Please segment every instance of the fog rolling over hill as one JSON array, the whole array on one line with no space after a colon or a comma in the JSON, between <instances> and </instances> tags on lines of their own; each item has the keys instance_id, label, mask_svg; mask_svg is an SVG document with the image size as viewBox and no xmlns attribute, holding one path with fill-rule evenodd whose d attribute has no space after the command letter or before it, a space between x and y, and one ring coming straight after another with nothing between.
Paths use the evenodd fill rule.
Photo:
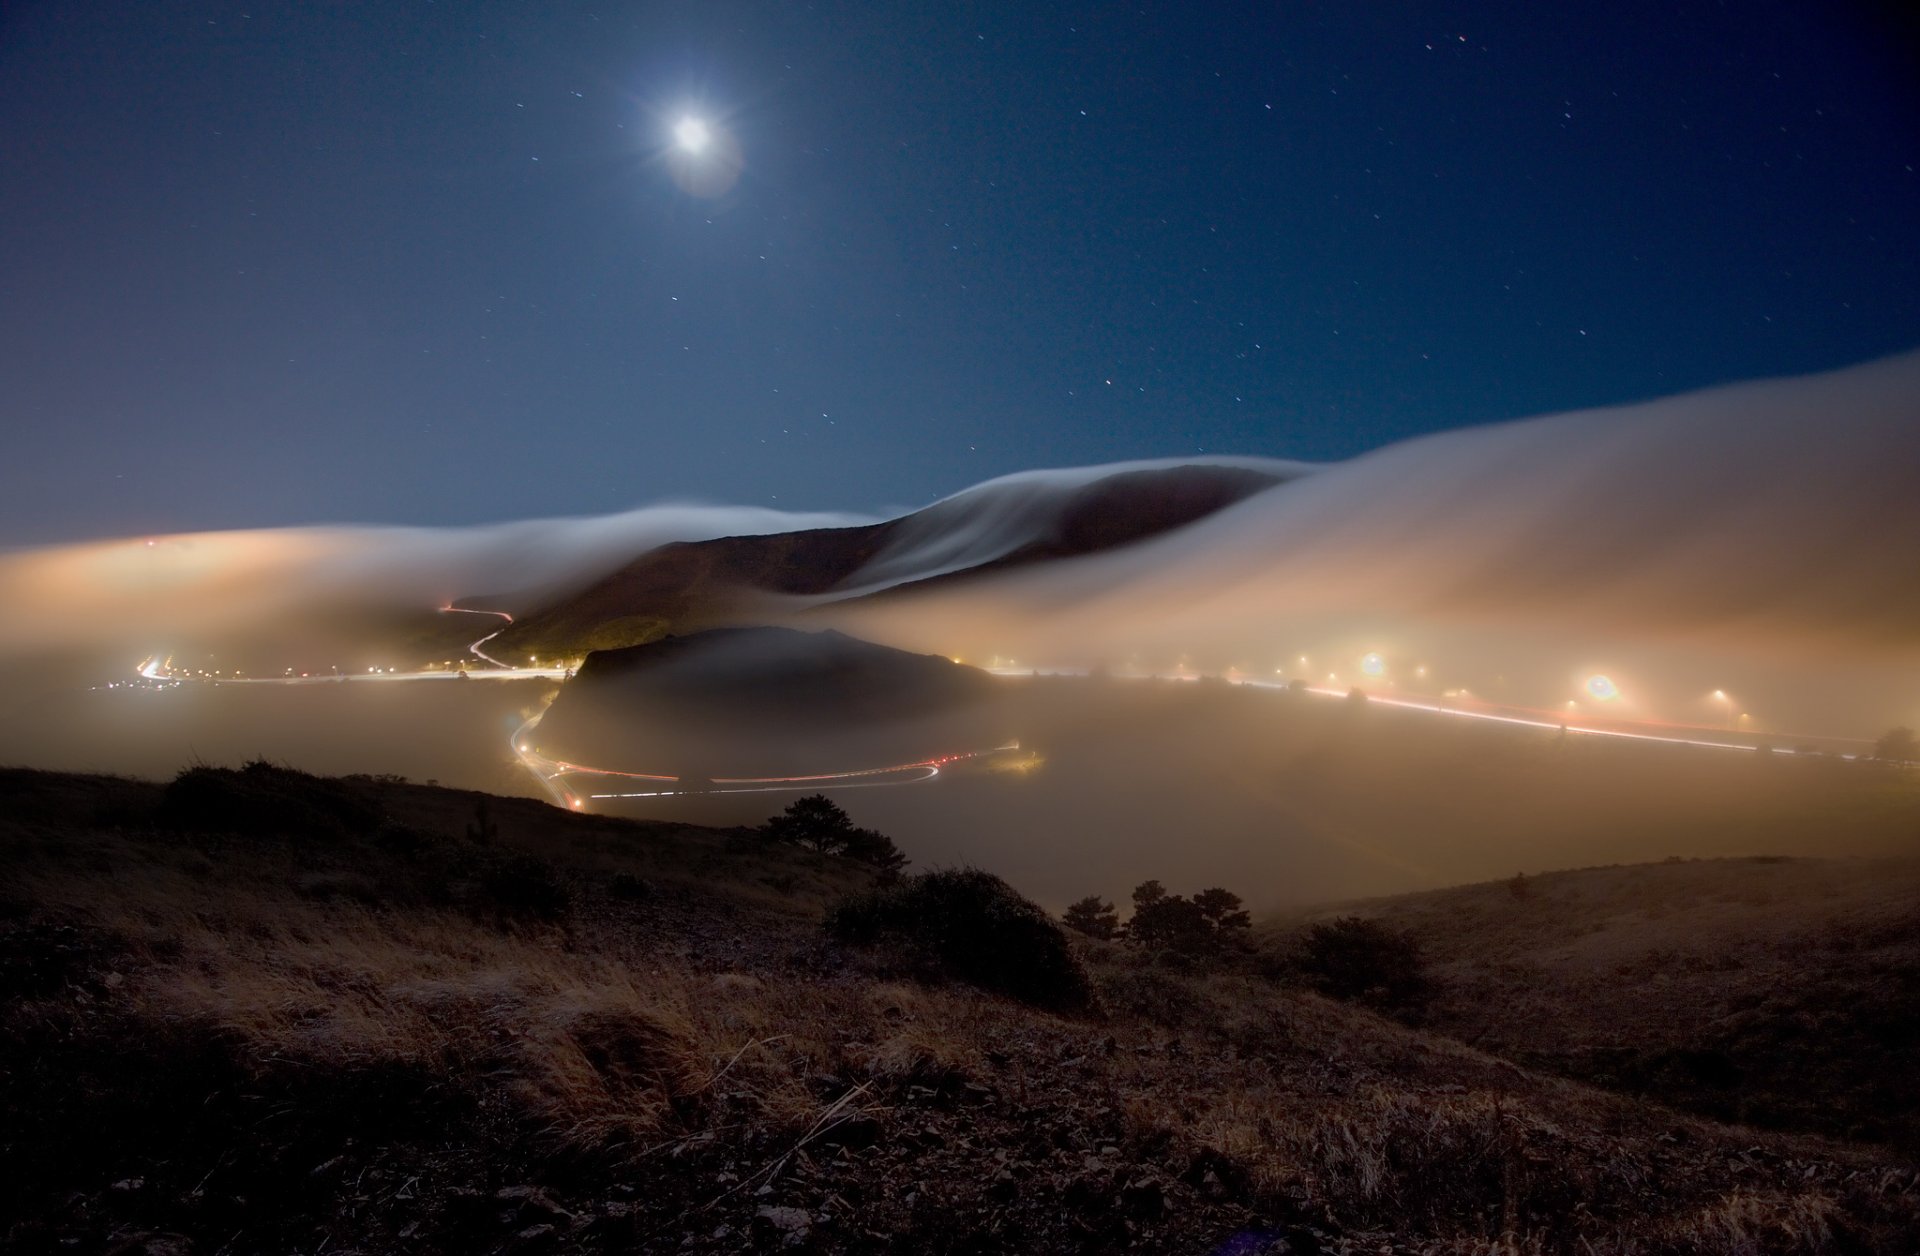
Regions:
<instances>
[{"instance_id":1,"label":"fog rolling over hill","mask_svg":"<svg viewBox=\"0 0 1920 1256\"><path fill-rule=\"evenodd\" d=\"M1411 440L1270 489L1185 528L1130 549L901 598L815 610L824 621L890 644L1058 664L1101 662L1163 668L1182 658L1208 671L1232 666L1344 685L1459 688L1547 707L1586 699L1580 683L1603 671L1619 688L1610 709L1695 723L1723 722L1738 715L1707 700L1714 689L1732 694L1757 728L1866 734L1920 711L1920 529L1920 356L1908 355L1829 374L1746 384L1629 407L1544 418ZM1378 653L1380 675L1363 674L1360 660Z\"/></svg>"},{"instance_id":2,"label":"fog rolling over hill","mask_svg":"<svg viewBox=\"0 0 1920 1256\"><path fill-rule=\"evenodd\" d=\"M891 520L661 507L614 518L465 530L311 529L137 539L15 554L0 562L0 763L165 775L186 763L267 757L316 770L399 774L492 790L541 793L508 739L560 687L552 680L326 686L194 685L159 692L89 691L158 652L201 650L199 667L273 674L445 664L489 632L493 656L521 663L561 642L623 645L704 626L782 622L929 655L943 675L981 678L944 660L1041 668L1105 665L1112 679L1002 679L984 696L934 712L845 705L849 697L910 704L919 680L879 669L841 695L833 733L796 726L777 698L804 690L810 717L833 708L820 689L720 683L700 668L607 684L621 654L594 659L541 726L541 752L600 767L679 777L797 775L904 763L1021 740L1026 770L948 770L935 782L846 791L862 823L888 831L919 864L981 862L1052 905L1171 874L1236 887L1255 906L1428 887L1525 870L1673 855L1900 852L1916 835L1912 790L1866 764L1666 746L1615 747L1554 734L1556 720L1628 720L1796 748L1816 733L1868 739L1897 722L1920 726L1920 491L1920 357L1908 356L1823 376L1753 384L1611 411L1551 417L1409 442L1333 467L1218 458L1037 473L1000 479ZM1133 679L1133 673L1221 674L1459 706L1487 700L1549 725L1509 729L1317 697ZM759 822L780 796L648 800L646 813L730 823ZM440 612L451 601L463 604L516 617Z\"/></svg>"},{"instance_id":3,"label":"fog rolling over hill","mask_svg":"<svg viewBox=\"0 0 1920 1256\"><path fill-rule=\"evenodd\" d=\"M793 612L793 599L832 601L933 587L961 587L965 578L1000 571L1044 568L1060 560L1116 551L1180 530L1230 505L1310 472L1305 464L1247 458L1211 458L1028 472L991 481L897 518L870 524L669 544L646 552L577 593L537 605L501 634L503 650L550 655L641 642L662 632L752 622Z\"/></svg>"},{"instance_id":4,"label":"fog rolling over hill","mask_svg":"<svg viewBox=\"0 0 1920 1256\"><path fill-rule=\"evenodd\" d=\"M546 521L471 529L288 529L104 542L17 553L0 560L0 649L7 657L58 652L131 662L156 649L319 637L298 662L357 664L400 649L409 633L382 626L371 644L335 618L430 614L452 600L503 595L517 619L501 645L531 655L631 643L690 628L771 622L828 627L918 651L1059 665L1192 666L1407 688L1424 664L1430 684L1545 706L1562 704L1593 671L1618 682L1612 710L1706 724L1738 714L1705 702L1715 688L1730 693L1758 728L1871 736L1891 722L1920 722L1920 586L1906 578L1920 563L1920 356L1910 354L1823 375L1745 384L1635 406L1549 417L1416 439L1322 469L1257 459L1188 459L1006 477L890 520L664 506L602 520ZM1372 652L1383 667L1363 681L1358 661Z\"/></svg>"}]
</instances>

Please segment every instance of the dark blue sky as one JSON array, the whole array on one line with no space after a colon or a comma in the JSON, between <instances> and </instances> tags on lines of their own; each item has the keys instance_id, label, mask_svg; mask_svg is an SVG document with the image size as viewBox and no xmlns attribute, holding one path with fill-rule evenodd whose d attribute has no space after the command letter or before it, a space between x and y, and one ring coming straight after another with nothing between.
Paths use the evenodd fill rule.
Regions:
<instances>
[{"instance_id":1,"label":"dark blue sky","mask_svg":"<svg viewBox=\"0 0 1920 1256\"><path fill-rule=\"evenodd\" d=\"M665 496L853 510L919 502L1008 470L1199 451L1336 459L1418 432L1847 363L1920 345L1920 100L1909 27L1845 3L1288 4L472 3L13 3L0 10L0 467L0 546L133 532L339 520L437 523L616 510ZM672 123L689 110L723 125L744 160L732 190L709 199L682 191L665 156Z\"/></svg>"}]
</instances>

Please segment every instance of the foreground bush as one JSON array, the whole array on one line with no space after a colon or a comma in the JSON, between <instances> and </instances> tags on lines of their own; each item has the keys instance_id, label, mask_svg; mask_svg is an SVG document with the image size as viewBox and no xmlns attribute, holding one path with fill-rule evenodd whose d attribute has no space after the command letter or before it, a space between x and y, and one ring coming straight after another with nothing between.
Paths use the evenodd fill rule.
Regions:
<instances>
[{"instance_id":1,"label":"foreground bush","mask_svg":"<svg viewBox=\"0 0 1920 1256\"><path fill-rule=\"evenodd\" d=\"M1356 917L1343 917L1311 927L1302 941L1295 963L1309 984L1331 997L1368 1003L1383 1008L1399 1010L1414 1008L1425 1002L1431 990L1417 944L1412 939L1373 920Z\"/></svg>"},{"instance_id":2,"label":"foreground bush","mask_svg":"<svg viewBox=\"0 0 1920 1256\"><path fill-rule=\"evenodd\" d=\"M1043 910L993 875L974 868L927 872L842 902L828 914L827 929L841 941L869 945L892 942L911 950L915 959L943 975L1050 1010L1073 1011L1090 1007L1093 995L1086 974L1072 953L1063 931Z\"/></svg>"},{"instance_id":3,"label":"foreground bush","mask_svg":"<svg viewBox=\"0 0 1920 1256\"><path fill-rule=\"evenodd\" d=\"M252 760L238 770L203 766L183 770L165 789L159 812L160 823L166 828L247 836L330 840L369 833L380 823L380 809L361 791L345 781L323 778L261 760Z\"/></svg>"}]
</instances>

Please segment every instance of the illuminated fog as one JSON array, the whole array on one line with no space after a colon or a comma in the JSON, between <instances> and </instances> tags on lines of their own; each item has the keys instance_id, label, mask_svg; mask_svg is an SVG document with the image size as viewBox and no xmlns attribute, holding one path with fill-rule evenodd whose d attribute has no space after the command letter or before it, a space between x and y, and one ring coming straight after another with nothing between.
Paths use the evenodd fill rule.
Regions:
<instances>
[{"instance_id":1,"label":"illuminated fog","mask_svg":"<svg viewBox=\"0 0 1920 1256\"><path fill-rule=\"evenodd\" d=\"M1598 720L1736 733L1786 749L1857 750L1894 723L1920 723L1920 354L1843 371L1426 437L1330 467L1249 458L1195 461L1271 475L1274 485L1158 539L1091 556L968 573L1049 535L1077 495L1105 477L1187 461L1027 473L958 493L908 518L862 568L823 598L744 597L740 620L825 629L1004 670L1094 670L1110 680L1007 681L1006 718L1032 754L1022 771L846 793L860 821L889 829L918 861L987 863L1050 902L1159 875L1177 888L1231 881L1256 904L1406 888L1572 863L1681 854L1892 849L1912 838L1911 800L1882 799L1839 758L1706 751L1568 751L1554 724ZM392 772L482 789L540 793L514 760L507 737L552 698L555 680L106 690L157 651L329 660L348 671L463 656L475 622L436 611L457 598L526 612L553 603L666 542L869 523L868 517L658 506L606 519L539 521L470 529L308 528L124 539L0 556L0 763L165 775L187 763L264 756L325 772ZM1511 735L1338 699L1132 679L1149 674L1288 682L1456 707L1486 702L1536 719ZM646 813L751 823L782 798L662 802Z\"/></svg>"}]
</instances>

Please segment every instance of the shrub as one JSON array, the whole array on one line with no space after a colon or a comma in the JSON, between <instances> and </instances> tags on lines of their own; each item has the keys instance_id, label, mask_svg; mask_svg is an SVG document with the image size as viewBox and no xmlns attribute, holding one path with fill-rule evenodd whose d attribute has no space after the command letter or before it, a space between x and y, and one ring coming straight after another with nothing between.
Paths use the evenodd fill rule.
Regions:
<instances>
[{"instance_id":1,"label":"shrub","mask_svg":"<svg viewBox=\"0 0 1920 1256\"><path fill-rule=\"evenodd\" d=\"M1141 968L1115 972L1101 981L1103 1002L1114 1013L1151 1022L1174 1030L1192 1030L1202 1027L1208 1007L1193 979L1152 968Z\"/></svg>"},{"instance_id":2,"label":"shrub","mask_svg":"<svg viewBox=\"0 0 1920 1256\"><path fill-rule=\"evenodd\" d=\"M332 839L369 834L382 820L378 807L349 783L321 778L262 760L252 760L239 769L196 767L182 771L166 786L159 811L160 823L171 829L256 836Z\"/></svg>"},{"instance_id":3,"label":"shrub","mask_svg":"<svg viewBox=\"0 0 1920 1256\"><path fill-rule=\"evenodd\" d=\"M521 915L544 921L556 920L566 914L570 904L570 896L551 865L531 855L519 854L485 864L480 870L478 884L487 905L507 914Z\"/></svg>"},{"instance_id":4,"label":"shrub","mask_svg":"<svg viewBox=\"0 0 1920 1256\"><path fill-rule=\"evenodd\" d=\"M654 889L650 882L634 873L623 870L614 873L610 879L608 888L611 895L616 898L632 901L642 901L653 897Z\"/></svg>"},{"instance_id":5,"label":"shrub","mask_svg":"<svg viewBox=\"0 0 1920 1256\"><path fill-rule=\"evenodd\" d=\"M920 964L946 976L1056 1012L1082 1010L1092 1005L1091 988L1061 929L1043 910L992 875L974 868L927 872L842 902L830 912L825 925L841 941L870 945L889 941L905 946Z\"/></svg>"},{"instance_id":6,"label":"shrub","mask_svg":"<svg viewBox=\"0 0 1920 1256\"><path fill-rule=\"evenodd\" d=\"M1309 983L1326 995L1394 1009L1412 1008L1424 1002L1430 991L1417 944L1409 937L1373 921L1356 917L1344 917L1311 926L1302 942L1296 964Z\"/></svg>"}]
</instances>

